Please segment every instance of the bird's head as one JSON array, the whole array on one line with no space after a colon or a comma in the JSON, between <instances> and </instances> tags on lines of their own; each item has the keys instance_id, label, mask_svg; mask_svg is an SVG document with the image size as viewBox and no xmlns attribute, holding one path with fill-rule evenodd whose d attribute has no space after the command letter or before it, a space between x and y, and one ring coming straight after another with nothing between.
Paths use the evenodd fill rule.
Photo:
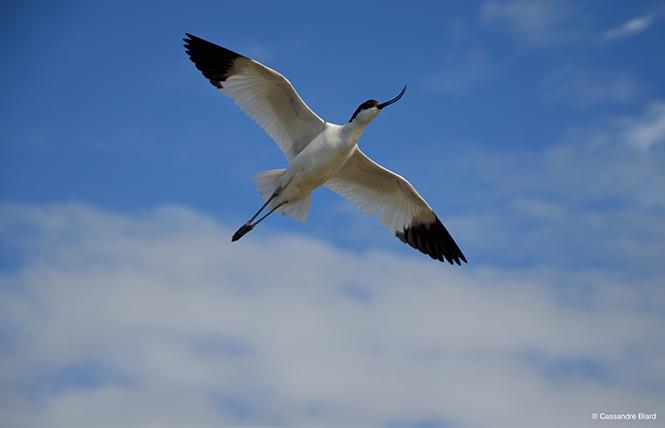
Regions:
<instances>
[{"instance_id":1,"label":"bird's head","mask_svg":"<svg viewBox=\"0 0 665 428\"><path fill-rule=\"evenodd\" d=\"M381 110L385 107L398 101L403 95L406 89L406 84L401 92L394 98L388 101L381 103L373 99L368 100L362 103L356 110L349 121L350 122L356 122L363 126L367 125L370 122L377 117Z\"/></svg>"}]
</instances>

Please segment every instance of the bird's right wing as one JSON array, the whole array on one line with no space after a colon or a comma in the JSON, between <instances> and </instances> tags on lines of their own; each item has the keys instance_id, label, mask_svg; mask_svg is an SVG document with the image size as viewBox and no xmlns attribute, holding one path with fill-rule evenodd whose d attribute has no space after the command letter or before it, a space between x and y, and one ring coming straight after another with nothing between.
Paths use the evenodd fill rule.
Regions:
<instances>
[{"instance_id":1,"label":"bird's right wing","mask_svg":"<svg viewBox=\"0 0 665 428\"><path fill-rule=\"evenodd\" d=\"M393 232L402 241L435 259L442 261L446 260L451 264L467 260L447 230L427 203L406 179L374 162L357 148L354 153L340 171L324 185L352 202L369 215L382 211L381 223Z\"/></svg>"},{"instance_id":2,"label":"bird's right wing","mask_svg":"<svg viewBox=\"0 0 665 428\"><path fill-rule=\"evenodd\" d=\"M308 107L285 77L276 71L237 53L187 33L188 38L184 39L187 53L196 66L210 82L224 94L230 97L241 109L264 129L286 155L289 160L296 156L302 149L324 129L326 123Z\"/></svg>"}]
</instances>

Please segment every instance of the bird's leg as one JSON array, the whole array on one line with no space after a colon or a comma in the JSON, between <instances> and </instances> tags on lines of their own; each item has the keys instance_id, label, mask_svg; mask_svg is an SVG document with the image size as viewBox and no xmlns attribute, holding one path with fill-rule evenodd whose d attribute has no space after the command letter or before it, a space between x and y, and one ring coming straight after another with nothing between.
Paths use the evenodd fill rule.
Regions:
<instances>
[{"instance_id":1,"label":"bird's leg","mask_svg":"<svg viewBox=\"0 0 665 428\"><path fill-rule=\"evenodd\" d=\"M233 242L239 239L251 230L254 226L252 223L254 220L265 208L279 193L281 189L276 189L273 193L259 209L249 220L236 231L232 238L232 242Z\"/></svg>"},{"instance_id":2,"label":"bird's leg","mask_svg":"<svg viewBox=\"0 0 665 428\"><path fill-rule=\"evenodd\" d=\"M283 191L286 186L288 186L293 178L292 176L285 185L277 188L272 194L269 198L261 207L246 223L243 227L245 226L249 226L253 221L265 208L269 203Z\"/></svg>"},{"instance_id":3,"label":"bird's leg","mask_svg":"<svg viewBox=\"0 0 665 428\"><path fill-rule=\"evenodd\" d=\"M232 242L237 241L250 231L257 225L279 208L289 201L282 202L270 210L267 214L263 215L260 219L253 223L251 223L254 218L263 210L267 204L275 196L274 194L259 211L254 217L245 224L238 229L234 234L232 238Z\"/></svg>"},{"instance_id":4,"label":"bird's leg","mask_svg":"<svg viewBox=\"0 0 665 428\"><path fill-rule=\"evenodd\" d=\"M279 193L280 189L279 189L274 192L273 193L269 198L260 208L246 223L246 225L250 225L253 221L265 208Z\"/></svg>"},{"instance_id":5,"label":"bird's leg","mask_svg":"<svg viewBox=\"0 0 665 428\"><path fill-rule=\"evenodd\" d=\"M252 217L243 225L235 232L232 238L232 242L239 240L243 236L254 228L258 224L263 220L288 201L285 201L279 204L262 217L256 222L252 223L257 216L264 210L266 206L286 188L290 183L293 178L292 176L286 184L276 189L270 197Z\"/></svg>"}]
</instances>

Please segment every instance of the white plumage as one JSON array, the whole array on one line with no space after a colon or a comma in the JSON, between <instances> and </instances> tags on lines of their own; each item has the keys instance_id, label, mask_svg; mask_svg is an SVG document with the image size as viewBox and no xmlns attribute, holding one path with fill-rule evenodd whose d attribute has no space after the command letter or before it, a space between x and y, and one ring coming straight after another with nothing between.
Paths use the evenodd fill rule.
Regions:
<instances>
[{"instance_id":1,"label":"white plumage","mask_svg":"<svg viewBox=\"0 0 665 428\"><path fill-rule=\"evenodd\" d=\"M252 60L243 58L239 58L233 66L238 71L227 78L224 82L221 92L233 99L238 106L264 129L291 161L310 141L324 130L325 122L310 109L303 101L286 78L279 73Z\"/></svg>"},{"instance_id":2,"label":"white plumage","mask_svg":"<svg viewBox=\"0 0 665 428\"><path fill-rule=\"evenodd\" d=\"M344 166L332 177L326 182L325 186L351 201L369 215L373 215L378 212L382 213L381 223L391 231L398 232L409 226L415 218L429 223L434 221L435 216L429 205L406 179L374 162L358 148L354 153Z\"/></svg>"},{"instance_id":3,"label":"white plumage","mask_svg":"<svg viewBox=\"0 0 665 428\"><path fill-rule=\"evenodd\" d=\"M255 177L256 184L265 202L264 206L234 234L233 241L239 239L275 210L300 220L305 220L309 208L311 191L323 185L351 201L369 215L381 213L381 223L394 233L399 239L435 259L459 264L466 259L457 245L431 208L406 179L374 162L357 147L357 142L366 126L380 113L381 109L399 100L407 87L395 98L385 103L369 100L359 106L347 124L337 125L324 121L309 108L284 76L256 61L187 33L185 46L190 58L215 87L232 99L241 109L264 129L285 154L289 162L288 168L263 172ZM253 221L268 204L271 210L258 220Z\"/></svg>"}]
</instances>

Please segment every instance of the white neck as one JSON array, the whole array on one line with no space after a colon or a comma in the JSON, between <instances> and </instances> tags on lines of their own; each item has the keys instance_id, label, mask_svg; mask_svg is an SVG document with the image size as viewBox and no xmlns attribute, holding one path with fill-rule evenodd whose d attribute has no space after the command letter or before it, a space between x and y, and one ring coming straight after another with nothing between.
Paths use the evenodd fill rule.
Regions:
<instances>
[{"instance_id":1,"label":"white neck","mask_svg":"<svg viewBox=\"0 0 665 428\"><path fill-rule=\"evenodd\" d=\"M343 132L346 134L355 142L359 139L362 134L368 123L369 122L362 123L355 117L354 120L346 123L343 127Z\"/></svg>"}]
</instances>

